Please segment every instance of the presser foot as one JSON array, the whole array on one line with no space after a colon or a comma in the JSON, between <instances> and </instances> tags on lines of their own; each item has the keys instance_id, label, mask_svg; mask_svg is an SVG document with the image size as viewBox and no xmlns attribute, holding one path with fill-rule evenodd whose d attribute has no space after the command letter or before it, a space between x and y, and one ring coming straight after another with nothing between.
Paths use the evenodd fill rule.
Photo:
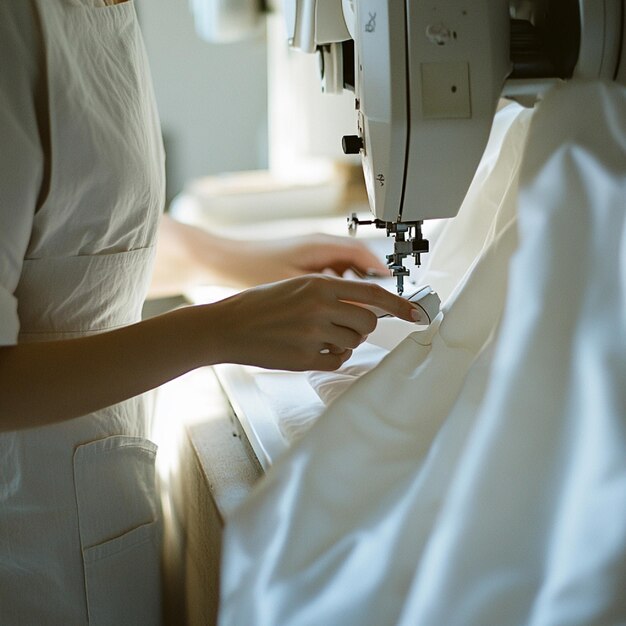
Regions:
<instances>
[{"instance_id":1,"label":"presser foot","mask_svg":"<svg viewBox=\"0 0 626 626\"><path fill-rule=\"evenodd\" d=\"M399 219L395 222L387 222L379 219L367 220L360 220L354 212L348 219L348 229L350 234L354 236L359 225L373 225L377 228L385 229L388 237L393 235L394 241L394 250L392 254L387 255L387 264L392 274L396 278L398 295L402 295L404 288L404 278L410 276L410 271L404 266L404 259L410 256L414 257L416 266L421 265L421 254L429 252L429 241L423 238L421 229L422 221L403 222Z\"/></svg>"}]
</instances>

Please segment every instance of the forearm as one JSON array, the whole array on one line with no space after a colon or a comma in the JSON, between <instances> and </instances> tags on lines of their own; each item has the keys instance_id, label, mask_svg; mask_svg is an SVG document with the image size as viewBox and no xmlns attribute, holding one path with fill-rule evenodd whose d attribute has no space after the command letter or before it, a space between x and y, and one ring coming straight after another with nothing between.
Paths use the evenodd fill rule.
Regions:
<instances>
[{"instance_id":1,"label":"forearm","mask_svg":"<svg viewBox=\"0 0 626 626\"><path fill-rule=\"evenodd\" d=\"M322 276L304 276L248 290L214 304L184 308L117 330L82 338L0 347L0 431L37 426L80 416L140 394L199 366L227 362L290 370L337 369L376 326L376 315L360 305L377 308L412 322L419 317L412 304L376 285Z\"/></svg>"},{"instance_id":2,"label":"forearm","mask_svg":"<svg viewBox=\"0 0 626 626\"><path fill-rule=\"evenodd\" d=\"M187 287L199 284L229 284L228 277L224 270L224 258L228 253L226 240L213 234L176 221L164 214L160 224L154 273L149 293L150 297L157 297L178 294L184 291Z\"/></svg>"},{"instance_id":3,"label":"forearm","mask_svg":"<svg viewBox=\"0 0 626 626\"><path fill-rule=\"evenodd\" d=\"M219 345L211 346L211 334L206 331L207 311L200 312L199 307L190 307L106 333L81 338L28 344L0 348L0 430L8 430L42 425L80 416L119 402L149 390L198 366L215 362L219 357Z\"/></svg>"},{"instance_id":4,"label":"forearm","mask_svg":"<svg viewBox=\"0 0 626 626\"><path fill-rule=\"evenodd\" d=\"M347 238L319 235L270 240L246 241L227 239L189 225L180 223L164 215L160 227L155 271L150 292L152 297L181 293L186 287L201 284L216 284L239 288L245 288L307 274L327 272L342 274L348 269L357 268L365 272L373 270L382 275L389 274L378 258L361 243Z\"/></svg>"}]
</instances>

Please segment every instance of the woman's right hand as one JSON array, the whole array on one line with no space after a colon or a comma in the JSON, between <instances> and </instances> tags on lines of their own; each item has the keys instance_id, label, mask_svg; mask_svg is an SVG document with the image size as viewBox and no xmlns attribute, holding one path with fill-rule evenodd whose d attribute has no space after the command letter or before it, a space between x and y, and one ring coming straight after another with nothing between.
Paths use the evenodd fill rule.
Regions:
<instances>
[{"instance_id":1,"label":"woman's right hand","mask_svg":"<svg viewBox=\"0 0 626 626\"><path fill-rule=\"evenodd\" d=\"M414 305L374 284L321 275L307 275L250 289L225 300L206 306L210 308L211 328L207 356L210 363L227 362L253 365L266 368L298 371L311 370L335 370L351 356L352 350L362 343L376 326L377 316L367 306L376 307L407 321L416 321Z\"/></svg>"},{"instance_id":2,"label":"woman's right hand","mask_svg":"<svg viewBox=\"0 0 626 626\"><path fill-rule=\"evenodd\" d=\"M415 310L412 304L374 284L319 275L294 278L248 290L215 304L185 307L127 326L83 337L21 344L0 347L0 432L53 423L84 415L140 394L199 366L228 362L291 370L332 370L338 368L376 326L376 315L363 306L373 306L410 321Z\"/></svg>"}]
</instances>

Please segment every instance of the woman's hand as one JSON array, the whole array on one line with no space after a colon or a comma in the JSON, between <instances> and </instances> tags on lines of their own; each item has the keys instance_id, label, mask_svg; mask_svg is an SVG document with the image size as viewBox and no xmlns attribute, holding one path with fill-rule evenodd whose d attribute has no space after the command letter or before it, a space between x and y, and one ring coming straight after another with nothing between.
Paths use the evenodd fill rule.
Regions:
<instances>
[{"instance_id":1,"label":"woman's hand","mask_svg":"<svg viewBox=\"0 0 626 626\"><path fill-rule=\"evenodd\" d=\"M349 358L354 348L361 344L376 327L377 316L365 306L377 307L407 321L415 321L413 304L371 283L351 281L329 276L309 275L251 289L211 305L205 309L211 320L211 325L206 334L211 362L230 362L297 371L310 370L334 370Z\"/></svg>"},{"instance_id":2,"label":"woman's hand","mask_svg":"<svg viewBox=\"0 0 626 626\"><path fill-rule=\"evenodd\" d=\"M83 337L0 347L0 431L43 425L83 415L132 397L197 367L228 362L291 370L332 370L338 368L376 326L377 316L362 305L378 307L405 320L412 320L413 304L373 284L317 275L295 278L245 291L214 304L184 307L132 325Z\"/></svg>"},{"instance_id":3,"label":"woman's hand","mask_svg":"<svg viewBox=\"0 0 626 626\"><path fill-rule=\"evenodd\" d=\"M264 241L242 241L226 239L198 228L177 222L165 215L161 223L155 271L151 295L156 296L177 293L194 284L217 284L245 288L312 273L330 272L341 276L347 269L354 268L363 272L371 272L388 275L388 270L381 260L358 241L345 237L326 235L315 235Z\"/></svg>"},{"instance_id":4,"label":"woman's hand","mask_svg":"<svg viewBox=\"0 0 626 626\"><path fill-rule=\"evenodd\" d=\"M240 255L240 264L232 268L237 281L248 286L253 286L308 274L327 272L340 276L350 269L355 268L363 273L373 273L383 276L389 276L389 271L379 258L360 242L350 238L318 234L287 239L247 242Z\"/></svg>"}]
</instances>

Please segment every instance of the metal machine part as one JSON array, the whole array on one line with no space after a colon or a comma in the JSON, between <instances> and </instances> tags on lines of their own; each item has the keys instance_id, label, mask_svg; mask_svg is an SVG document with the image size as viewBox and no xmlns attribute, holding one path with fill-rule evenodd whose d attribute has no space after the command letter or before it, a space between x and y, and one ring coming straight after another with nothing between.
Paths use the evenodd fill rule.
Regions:
<instances>
[{"instance_id":1,"label":"metal machine part","mask_svg":"<svg viewBox=\"0 0 626 626\"><path fill-rule=\"evenodd\" d=\"M348 230L351 235L355 236L359 225L373 225L377 228L385 229L388 236L394 236L394 250L392 254L387 255L387 263L392 275L396 278L398 295L402 295L404 291L404 278L409 276L410 272L404 265L404 259L411 255L414 259L417 266L421 265L421 254L429 252L429 242L422 237L422 221L414 222L387 222L379 219L369 220L359 220L355 212L348 219Z\"/></svg>"},{"instance_id":2,"label":"metal machine part","mask_svg":"<svg viewBox=\"0 0 626 626\"><path fill-rule=\"evenodd\" d=\"M336 92L340 86L354 91L357 133L343 136L344 152L361 156L373 220L349 220L353 229L360 223L371 223L395 238L394 251L387 259L401 294L405 277L410 273L403 261L411 255L419 265L421 254L429 249L421 233L422 220L454 217L461 206L486 145L499 99L504 96L531 107L557 81L576 79L616 80L626 84L626 48L624 44L625 0L348 0L288 0L292 28L291 45L307 52L319 51L327 91ZM346 69L353 53L353 72ZM328 24L337 21L334 31Z\"/></svg>"}]
</instances>

